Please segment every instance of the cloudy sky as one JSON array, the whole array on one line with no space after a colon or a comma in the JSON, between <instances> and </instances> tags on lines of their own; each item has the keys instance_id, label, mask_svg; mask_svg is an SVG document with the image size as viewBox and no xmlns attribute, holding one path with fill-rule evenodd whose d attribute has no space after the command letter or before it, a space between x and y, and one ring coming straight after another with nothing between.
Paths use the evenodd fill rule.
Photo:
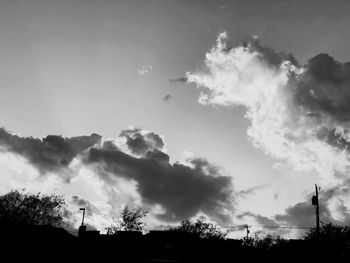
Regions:
<instances>
[{"instance_id":1,"label":"cloudy sky","mask_svg":"<svg viewBox=\"0 0 350 263\"><path fill-rule=\"evenodd\" d=\"M321 221L326 222L348 223L350 219L349 179L350 63L349 43L350 3L346 1L289 1L285 0L227 1L138 0L133 1L47 0L0 0L0 13L0 192L5 193L14 188L25 188L29 191L52 192L65 195L71 213L70 222L78 226L80 215L77 207L88 206L87 222L102 231L113 216L117 216L121 205L139 206L150 212L147 221L150 229L178 223L182 219L203 217L233 231L232 235L243 236L240 225L249 223L254 231L277 232L289 237L300 235L299 230L279 227L305 228L314 225L314 209L310 203L315 183L321 186Z\"/></svg>"}]
</instances>

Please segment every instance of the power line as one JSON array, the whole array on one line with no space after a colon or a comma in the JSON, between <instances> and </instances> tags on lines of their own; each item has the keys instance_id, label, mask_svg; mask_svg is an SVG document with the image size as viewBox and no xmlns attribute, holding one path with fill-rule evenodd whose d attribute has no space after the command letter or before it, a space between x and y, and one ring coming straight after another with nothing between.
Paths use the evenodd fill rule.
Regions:
<instances>
[{"instance_id":1,"label":"power line","mask_svg":"<svg viewBox=\"0 0 350 263\"><path fill-rule=\"evenodd\" d=\"M311 228L311 225L310 227L306 227L288 226L277 226L259 225L249 225L249 227L257 227L266 228L283 229L297 229L306 230ZM230 228L232 229L236 228L243 231L246 226L248 225L244 224L246 225L235 225L227 227L224 228Z\"/></svg>"},{"instance_id":2,"label":"power line","mask_svg":"<svg viewBox=\"0 0 350 263\"><path fill-rule=\"evenodd\" d=\"M277 228L292 229L308 229L311 227L305 227L289 226L265 226L255 225L251 225L255 227L270 228Z\"/></svg>"},{"instance_id":3,"label":"power line","mask_svg":"<svg viewBox=\"0 0 350 263\"><path fill-rule=\"evenodd\" d=\"M248 228L251 227L271 228L272 229L295 229L306 230L311 228L311 226L309 227L288 226L278 226L258 225L250 225L244 224L246 225L239 225L227 227L225 228L234 231L234 229L239 230L244 230L244 227L247 231L247 236L249 232ZM316 185L318 184L315 184L315 194L312 198L312 205L314 205L316 209L316 232L317 236L319 236L320 228L320 217L323 219L322 215L320 215L319 208L319 201L318 192L321 188Z\"/></svg>"}]
</instances>

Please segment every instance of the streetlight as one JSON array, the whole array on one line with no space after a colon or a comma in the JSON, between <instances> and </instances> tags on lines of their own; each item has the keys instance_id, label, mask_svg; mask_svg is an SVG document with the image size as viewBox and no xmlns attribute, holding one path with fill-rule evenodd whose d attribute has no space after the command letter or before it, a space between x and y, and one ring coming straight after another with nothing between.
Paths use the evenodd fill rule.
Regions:
<instances>
[{"instance_id":1,"label":"streetlight","mask_svg":"<svg viewBox=\"0 0 350 263\"><path fill-rule=\"evenodd\" d=\"M80 211L83 211L83 214L81 226L79 227L78 236L80 238L82 238L84 235L86 231L86 226L84 226L85 209L86 208L80 208Z\"/></svg>"},{"instance_id":2,"label":"streetlight","mask_svg":"<svg viewBox=\"0 0 350 263\"><path fill-rule=\"evenodd\" d=\"M83 214L81 226L84 226L84 222L85 212L85 208L80 208L81 211L83 211Z\"/></svg>"}]
</instances>

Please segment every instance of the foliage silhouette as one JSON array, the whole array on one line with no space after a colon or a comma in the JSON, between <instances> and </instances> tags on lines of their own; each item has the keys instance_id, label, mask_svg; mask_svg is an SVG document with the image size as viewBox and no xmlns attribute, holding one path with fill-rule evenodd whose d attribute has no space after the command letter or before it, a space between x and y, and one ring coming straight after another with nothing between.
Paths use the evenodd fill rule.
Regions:
<instances>
[{"instance_id":1,"label":"foliage silhouette","mask_svg":"<svg viewBox=\"0 0 350 263\"><path fill-rule=\"evenodd\" d=\"M319 235L317 234L316 227L310 228L304 237L305 240L310 241L316 244L322 248L320 253L323 254L331 255L332 261L335 262L349 262L350 256L350 226L343 226L330 223L326 224L321 224L320 228Z\"/></svg>"},{"instance_id":2,"label":"foliage silhouette","mask_svg":"<svg viewBox=\"0 0 350 263\"><path fill-rule=\"evenodd\" d=\"M343 243L348 241L350 245L350 227L348 226L343 226L337 225L330 223L326 224L321 224L320 229L319 236L317 236L316 227L311 227L305 235L304 238L306 240L317 240L317 239L325 241L338 242Z\"/></svg>"},{"instance_id":3,"label":"foliage silhouette","mask_svg":"<svg viewBox=\"0 0 350 263\"><path fill-rule=\"evenodd\" d=\"M243 238L243 244L244 246L253 247L260 250L268 250L279 247L286 244L288 241L285 239L277 235L278 236L273 236L269 234L267 235L263 235L255 234L254 237L248 237Z\"/></svg>"},{"instance_id":4,"label":"foliage silhouette","mask_svg":"<svg viewBox=\"0 0 350 263\"><path fill-rule=\"evenodd\" d=\"M0 196L0 223L5 224L21 224L42 225L61 226L63 222L63 213L62 209L65 204L64 197L57 195L46 195L39 193L35 194L25 193L24 189L20 190L12 190L7 194Z\"/></svg>"},{"instance_id":5,"label":"foliage silhouette","mask_svg":"<svg viewBox=\"0 0 350 263\"><path fill-rule=\"evenodd\" d=\"M132 209L127 206L125 206L121 211L118 219L114 219L115 223L115 224L110 226L106 228L107 232L107 234L111 235L117 233L117 231L142 231L146 225L147 224L143 221L145 216L147 215L147 212L146 212L140 208L134 209Z\"/></svg>"},{"instance_id":6,"label":"foliage silhouette","mask_svg":"<svg viewBox=\"0 0 350 263\"><path fill-rule=\"evenodd\" d=\"M185 220L181 221L179 226L168 229L171 231L177 231L191 233L196 234L199 238L210 239L225 239L228 233L227 231L225 232L221 231L217 226L211 223L205 222L199 219L196 220L198 221L193 222L190 220Z\"/></svg>"}]
</instances>

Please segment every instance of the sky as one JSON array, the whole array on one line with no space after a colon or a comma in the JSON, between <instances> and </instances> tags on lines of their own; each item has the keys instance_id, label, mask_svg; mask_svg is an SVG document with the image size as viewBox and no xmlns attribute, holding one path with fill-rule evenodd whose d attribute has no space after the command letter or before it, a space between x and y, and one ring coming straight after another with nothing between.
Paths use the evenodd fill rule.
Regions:
<instances>
[{"instance_id":1,"label":"sky","mask_svg":"<svg viewBox=\"0 0 350 263\"><path fill-rule=\"evenodd\" d=\"M315 183L321 186L323 222L347 223L349 219L349 156L347 150L349 123L348 107L350 77L348 45L349 41L350 4L346 1L213 1L150 0L144 1L33 0L19 1L0 0L0 128L0 146L1 194L15 188L25 188L29 191L53 192L65 195L75 228L79 223L79 205L89 206L88 223L102 231L122 205L141 206L150 212L147 221L150 229L178 223L182 219L202 217L230 230L233 236L244 236L241 225L248 224L257 232L278 233L290 238L300 235L299 229L264 228L260 226L286 226L302 228L314 226L314 209L310 202Z\"/></svg>"}]
</instances>

